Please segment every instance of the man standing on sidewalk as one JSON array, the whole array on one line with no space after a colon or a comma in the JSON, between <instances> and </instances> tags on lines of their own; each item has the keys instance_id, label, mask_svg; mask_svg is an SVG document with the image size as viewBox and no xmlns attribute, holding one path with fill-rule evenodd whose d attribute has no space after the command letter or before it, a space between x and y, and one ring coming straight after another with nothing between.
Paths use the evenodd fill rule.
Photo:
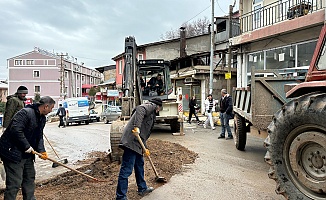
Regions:
<instances>
[{"instance_id":1,"label":"man standing on sidewalk","mask_svg":"<svg viewBox=\"0 0 326 200\"><path fill-rule=\"evenodd\" d=\"M120 148L124 149L120 171L118 179L118 183L116 193L116 200L127 200L128 181L128 177L132 174L133 169L134 169L138 191L139 196L143 196L153 191L155 189L152 187L148 187L144 178L144 160L143 155L144 153L147 157L150 153L148 149L144 152L143 151L141 145L136 138L135 134L139 134L146 148L146 141L150 136L152 127L153 127L156 116L156 113L158 113L162 106L162 100L159 98L154 98L150 100L149 99L149 103L145 103L138 106L133 110L131 118L128 123L124 129L119 146Z\"/></svg>"},{"instance_id":2,"label":"man standing on sidewalk","mask_svg":"<svg viewBox=\"0 0 326 200\"><path fill-rule=\"evenodd\" d=\"M64 118L66 115L66 111L64 107L63 108L62 104L59 104L59 107L57 111L56 115L58 115L60 120L58 127L60 128L60 126L64 126L62 127L65 128L64 119Z\"/></svg>"},{"instance_id":3,"label":"man standing on sidewalk","mask_svg":"<svg viewBox=\"0 0 326 200\"><path fill-rule=\"evenodd\" d=\"M228 137L225 139L233 139L232 133L229 124L229 120L231 117L233 109L232 97L228 94L226 89L222 89L221 92L222 98L221 96L220 105L220 118L222 129L222 131L218 139L225 138L225 131L229 132L228 133Z\"/></svg>"}]
</instances>

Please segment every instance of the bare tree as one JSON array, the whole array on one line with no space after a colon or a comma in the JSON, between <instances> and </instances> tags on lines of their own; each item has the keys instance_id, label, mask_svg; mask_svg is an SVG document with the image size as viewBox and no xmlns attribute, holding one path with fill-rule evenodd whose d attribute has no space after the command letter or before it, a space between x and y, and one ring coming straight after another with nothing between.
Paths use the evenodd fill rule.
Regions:
<instances>
[{"instance_id":1,"label":"bare tree","mask_svg":"<svg viewBox=\"0 0 326 200\"><path fill-rule=\"evenodd\" d=\"M199 19L195 20L190 23L185 23L181 26L184 27L185 27L186 33L186 37L189 37L196 36L208 33L208 28L210 24L210 22L207 17L202 18L204 19ZM163 34L162 33L160 37L162 40L175 39L180 37L180 35L179 28L174 30L172 29Z\"/></svg>"}]
</instances>

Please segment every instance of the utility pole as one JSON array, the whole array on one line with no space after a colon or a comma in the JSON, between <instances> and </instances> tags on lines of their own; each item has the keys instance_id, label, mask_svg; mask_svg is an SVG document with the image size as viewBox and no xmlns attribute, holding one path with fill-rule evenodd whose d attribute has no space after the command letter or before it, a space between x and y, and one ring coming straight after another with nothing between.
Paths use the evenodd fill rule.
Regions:
<instances>
[{"instance_id":1,"label":"utility pole","mask_svg":"<svg viewBox=\"0 0 326 200\"><path fill-rule=\"evenodd\" d=\"M211 0L212 6L211 4L212 9L212 13L211 26L211 44L210 61L210 75L209 90L209 94L212 94L213 90L213 65L214 51L215 47L214 32L214 1L216 0Z\"/></svg>"},{"instance_id":2,"label":"utility pole","mask_svg":"<svg viewBox=\"0 0 326 200\"><path fill-rule=\"evenodd\" d=\"M64 68L65 64L63 62L64 57L69 55L68 54L67 52L66 54L60 53L62 54L58 54L56 55L60 57L60 71L59 69L60 75L60 99L62 99L62 97L65 98L65 93L64 95L65 89L65 83L64 76L65 66Z\"/></svg>"},{"instance_id":3,"label":"utility pole","mask_svg":"<svg viewBox=\"0 0 326 200\"><path fill-rule=\"evenodd\" d=\"M232 31L232 23L233 7L235 6L235 2L234 1L234 5L229 5L229 40L228 57L228 74L229 76L227 80L227 91L230 95L232 91L231 90L231 67L232 51L232 42L230 42L230 40L233 36Z\"/></svg>"}]
</instances>

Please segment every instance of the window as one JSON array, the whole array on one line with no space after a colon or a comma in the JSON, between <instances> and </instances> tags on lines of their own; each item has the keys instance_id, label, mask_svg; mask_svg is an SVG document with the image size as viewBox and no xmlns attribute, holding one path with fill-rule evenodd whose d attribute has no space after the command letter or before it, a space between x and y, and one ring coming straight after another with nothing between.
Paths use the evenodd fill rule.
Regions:
<instances>
[{"instance_id":1,"label":"window","mask_svg":"<svg viewBox=\"0 0 326 200\"><path fill-rule=\"evenodd\" d=\"M65 71L65 78L68 78L68 73L69 72Z\"/></svg>"},{"instance_id":2,"label":"window","mask_svg":"<svg viewBox=\"0 0 326 200\"><path fill-rule=\"evenodd\" d=\"M91 76L90 81L91 85L93 82L93 78Z\"/></svg>"},{"instance_id":3,"label":"window","mask_svg":"<svg viewBox=\"0 0 326 200\"><path fill-rule=\"evenodd\" d=\"M79 80L79 74L77 74L76 77L77 80Z\"/></svg>"},{"instance_id":4,"label":"window","mask_svg":"<svg viewBox=\"0 0 326 200\"><path fill-rule=\"evenodd\" d=\"M315 42L304 43L302 44L298 44L297 50L298 49L297 61L297 65L298 67L302 67L307 66L305 67L309 68L310 62L311 62L315 47L316 47L317 41L313 41Z\"/></svg>"},{"instance_id":5,"label":"window","mask_svg":"<svg viewBox=\"0 0 326 200\"><path fill-rule=\"evenodd\" d=\"M35 85L37 86L34 86L34 92L36 93L40 93L41 91L41 87L39 85Z\"/></svg>"},{"instance_id":6,"label":"window","mask_svg":"<svg viewBox=\"0 0 326 200\"><path fill-rule=\"evenodd\" d=\"M119 74L122 74L122 60L119 61L119 65L118 68L119 66L118 70Z\"/></svg>"},{"instance_id":7,"label":"window","mask_svg":"<svg viewBox=\"0 0 326 200\"><path fill-rule=\"evenodd\" d=\"M68 86L65 86L65 90L64 93L67 94L68 90Z\"/></svg>"},{"instance_id":8,"label":"window","mask_svg":"<svg viewBox=\"0 0 326 200\"><path fill-rule=\"evenodd\" d=\"M22 65L22 60L15 60L15 64L13 65Z\"/></svg>"},{"instance_id":9,"label":"window","mask_svg":"<svg viewBox=\"0 0 326 200\"><path fill-rule=\"evenodd\" d=\"M76 96L79 97L80 90L81 89L77 87L77 92Z\"/></svg>"},{"instance_id":10,"label":"window","mask_svg":"<svg viewBox=\"0 0 326 200\"><path fill-rule=\"evenodd\" d=\"M143 54L138 54L138 60L143 60Z\"/></svg>"},{"instance_id":11,"label":"window","mask_svg":"<svg viewBox=\"0 0 326 200\"><path fill-rule=\"evenodd\" d=\"M33 77L35 78L39 78L40 76L40 71L38 70L33 70Z\"/></svg>"},{"instance_id":12,"label":"window","mask_svg":"<svg viewBox=\"0 0 326 200\"><path fill-rule=\"evenodd\" d=\"M26 60L26 65L34 65L34 60Z\"/></svg>"},{"instance_id":13,"label":"window","mask_svg":"<svg viewBox=\"0 0 326 200\"><path fill-rule=\"evenodd\" d=\"M82 76L82 80L84 83L85 79L85 76L83 74Z\"/></svg>"}]
</instances>

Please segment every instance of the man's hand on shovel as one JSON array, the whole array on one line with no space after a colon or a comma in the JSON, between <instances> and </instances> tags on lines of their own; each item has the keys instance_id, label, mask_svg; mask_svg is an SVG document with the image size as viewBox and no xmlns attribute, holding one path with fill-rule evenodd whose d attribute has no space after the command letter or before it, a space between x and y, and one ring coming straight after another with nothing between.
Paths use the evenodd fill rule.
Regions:
<instances>
[{"instance_id":1,"label":"man's hand on shovel","mask_svg":"<svg viewBox=\"0 0 326 200\"><path fill-rule=\"evenodd\" d=\"M140 131L138 127L134 127L134 130L133 128L132 132L134 135L134 136L138 137L140 133ZM147 148L143 147L144 149L144 155L148 157L149 155L150 157L150 152Z\"/></svg>"}]
</instances>

